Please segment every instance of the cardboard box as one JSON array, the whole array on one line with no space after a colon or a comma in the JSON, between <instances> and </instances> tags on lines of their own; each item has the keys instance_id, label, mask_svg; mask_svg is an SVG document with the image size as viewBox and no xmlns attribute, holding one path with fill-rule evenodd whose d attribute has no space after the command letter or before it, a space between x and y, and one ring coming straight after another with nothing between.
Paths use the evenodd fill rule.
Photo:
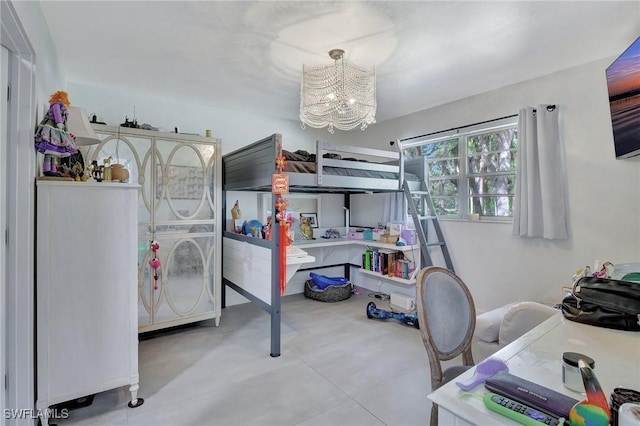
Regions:
<instances>
[{"instance_id":1,"label":"cardboard box","mask_svg":"<svg viewBox=\"0 0 640 426\"><path fill-rule=\"evenodd\" d=\"M397 242L398 238L398 236L396 235L382 234L380 237L380 242L383 243L394 244Z\"/></svg>"},{"instance_id":2,"label":"cardboard box","mask_svg":"<svg viewBox=\"0 0 640 426\"><path fill-rule=\"evenodd\" d=\"M387 223L387 231L388 229L390 235L394 236L398 236L401 234L402 228L402 224L400 223L396 223L391 222Z\"/></svg>"}]
</instances>

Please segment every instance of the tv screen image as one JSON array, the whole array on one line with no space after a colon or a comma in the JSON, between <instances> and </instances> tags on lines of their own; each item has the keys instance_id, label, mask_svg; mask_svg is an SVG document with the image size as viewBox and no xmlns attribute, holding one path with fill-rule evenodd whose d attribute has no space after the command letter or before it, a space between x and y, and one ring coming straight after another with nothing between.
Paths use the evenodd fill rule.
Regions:
<instances>
[{"instance_id":1,"label":"tv screen image","mask_svg":"<svg viewBox=\"0 0 640 426\"><path fill-rule=\"evenodd\" d=\"M626 158L640 154L640 37L621 54L606 70L606 74L612 123L616 159Z\"/></svg>"}]
</instances>

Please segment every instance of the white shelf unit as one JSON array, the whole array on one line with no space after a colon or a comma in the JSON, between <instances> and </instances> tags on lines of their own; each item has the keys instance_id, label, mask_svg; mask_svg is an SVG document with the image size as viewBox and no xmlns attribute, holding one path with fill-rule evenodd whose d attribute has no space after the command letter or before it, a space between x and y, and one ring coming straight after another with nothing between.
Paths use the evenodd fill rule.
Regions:
<instances>
[{"instance_id":1,"label":"white shelf unit","mask_svg":"<svg viewBox=\"0 0 640 426\"><path fill-rule=\"evenodd\" d=\"M361 268L359 272L363 274L373 276L377 278L387 280L406 285L412 286L416 284L416 279L405 279L397 277L393 277L386 275L381 274L381 273L364 269Z\"/></svg>"},{"instance_id":2,"label":"white shelf unit","mask_svg":"<svg viewBox=\"0 0 640 426\"><path fill-rule=\"evenodd\" d=\"M114 163L121 163L128 167L131 181L140 185L137 208L138 235L138 331L142 333L210 319L218 326L221 315L221 183L221 141L215 138L101 125L92 125L102 143L89 149L86 156L87 162L95 160L100 164L111 155ZM161 262L158 285L155 290L154 271L148 266L153 254L150 248L150 240L155 240L161 245L157 255Z\"/></svg>"},{"instance_id":3,"label":"white shelf unit","mask_svg":"<svg viewBox=\"0 0 640 426\"><path fill-rule=\"evenodd\" d=\"M76 399L128 384L131 394L131 406L138 406L143 401L138 398L137 273L137 223L136 210L138 189L137 185L114 183L96 183L37 181L37 256L36 303L37 399L36 404L43 426L48 424L48 406Z\"/></svg>"},{"instance_id":4,"label":"white shelf unit","mask_svg":"<svg viewBox=\"0 0 640 426\"><path fill-rule=\"evenodd\" d=\"M348 263L354 266L361 266L361 254L368 248L374 248L391 250L406 253L413 253L409 256L416 265L416 270L420 269L420 245L413 245L397 246L394 244L384 243L373 240L365 240L355 239L340 238L336 239L327 239L295 241L294 245L306 250L310 250L316 257L316 264L305 265L305 268L310 269L316 266L320 267L327 263L327 260L333 259L330 263L338 263L335 258L340 256L343 260L348 257ZM415 285L416 279L406 279L384 275L379 272L367 270L363 268L359 268L358 272L362 274L397 283L409 286ZM346 246L347 252L333 253L337 248Z\"/></svg>"}]
</instances>

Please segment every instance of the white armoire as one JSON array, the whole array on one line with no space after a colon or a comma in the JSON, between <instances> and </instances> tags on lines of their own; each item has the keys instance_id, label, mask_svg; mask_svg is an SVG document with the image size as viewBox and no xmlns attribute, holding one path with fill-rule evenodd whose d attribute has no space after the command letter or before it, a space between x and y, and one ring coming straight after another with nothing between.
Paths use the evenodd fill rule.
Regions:
<instances>
[{"instance_id":1,"label":"white armoire","mask_svg":"<svg viewBox=\"0 0 640 426\"><path fill-rule=\"evenodd\" d=\"M131 393L131 406L137 406L143 401L137 397L138 385L137 279L137 204L138 186L129 184L46 181L37 181L36 272L36 356L37 386L36 407L44 425L48 424L48 406L80 398L110 389L128 385Z\"/></svg>"},{"instance_id":2,"label":"white armoire","mask_svg":"<svg viewBox=\"0 0 640 426\"><path fill-rule=\"evenodd\" d=\"M90 147L84 158L87 163L95 160L100 166L105 158L111 157L111 164L121 164L129 168L130 182L140 185L136 207L138 226L138 332L146 332L211 319L218 325L221 314L221 192L222 188L221 161L221 141L215 138L114 126L93 124L93 128L102 142ZM153 239L160 245L157 255L161 263L157 283L154 277L154 270L150 268L149 261L154 255L149 245Z\"/></svg>"}]
</instances>

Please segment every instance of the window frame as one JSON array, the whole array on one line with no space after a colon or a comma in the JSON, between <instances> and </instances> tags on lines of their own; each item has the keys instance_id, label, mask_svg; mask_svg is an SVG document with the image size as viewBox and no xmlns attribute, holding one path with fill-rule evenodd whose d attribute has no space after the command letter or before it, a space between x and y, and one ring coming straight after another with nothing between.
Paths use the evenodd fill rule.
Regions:
<instances>
[{"instance_id":1,"label":"window frame","mask_svg":"<svg viewBox=\"0 0 640 426\"><path fill-rule=\"evenodd\" d=\"M458 139L458 157L441 157L431 160L427 160L425 164L425 181L429 190L432 179L430 175L430 166L434 161L451 160L457 160L459 171L457 175L439 177L437 180L445 180L457 176L458 184L458 191L455 197L458 204L458 215L437 215L440 220L464 221L479 220L470 216L471 195L469 191L469 179L478 176L491 177L511 174L515 175L518 167L517 161L513 171L508 173L503 172L469 173L469 158L467 146L467 138L475 135L513 128L517 131L518 119L517 114L495 120L434 133L418 139L401 143L402 150L419 147L423 145L435 143L452 139ZM505 216L488 216L480 214L480 220L487 222L509 223L513 221L513 215ZM517 157L518 145L514 153ZM443 198L453 198L453 196L446 196Z\"/></svg>"}]
</instances>

